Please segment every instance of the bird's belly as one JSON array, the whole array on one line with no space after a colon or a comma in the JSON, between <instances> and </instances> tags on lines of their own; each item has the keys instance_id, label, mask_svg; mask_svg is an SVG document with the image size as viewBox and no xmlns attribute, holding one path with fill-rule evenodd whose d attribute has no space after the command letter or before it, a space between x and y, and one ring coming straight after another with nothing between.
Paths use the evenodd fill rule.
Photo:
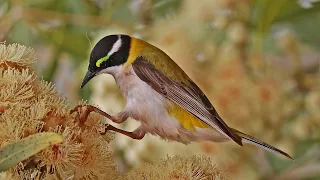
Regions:
<instances>
[{"instance_id":1,"label":"bird's belly","mask_svg":"<svg viewBox=\"0 0 320 180\"><path fill-rule=\"evenodd\" d=\"M130 111L130 116L137 120L141 122L142 127L145 131L149 133L158 135L165 139L169 139L179 141L179 136L182 132L183 128L179 121L178 121L168 113L167 106L168 100L159 94L146 84L142 84L136 85L131 87L127 94L128 95L127 100L127 105L126 110Z\"/></svg>"},{"instance_id":2,"label":"bird's belly","mask_svg":"<svg viewBox=\"0 0 320 180\"><path fill-rule=\"evenodd\" d=\"M129 67L129 73L121 75L116 78L117 83L121 91L127 102L125 110L133 118L141 122L142 128L148 133L155 134L159 136L164 139L172 140L177 141L184 143L188 143L192 141L207 140L211 140L215 141L216 137L220 136L216 131L211 128L206 127L201 124L201 127L189 128L181 122L185 122L182 116L178 117L170 112L170 108L173 104L163 96L154 90L147 84L139 78L135 74L131 67Z\"/></svg>"},{"instance_id":3,"label":"bird's belly","mask_svg":"<svg viewBox=\"0 0 320 180\"><path fill-rule=\"evenodd\" d=\"M188 129L182 126L176 118L176 117L172 116L167 113L166 115L161 117L162 118L157 118L150 120L141 121L143 127L146 132L156 135L164 139L176 141L181 142L187 144L193 141L212 141L219 142L228 140L226 137L217 131L211 128L199 127L196 126L192 129Z\"/></svg>"},{"instance_id":4,"label":"bird's belly","mask_svg":"<svg viewBox=\"0 0 320 180\"><path fill-rule=\"evenodd\" d=\"M141 122L142 128L148 133L155 134L165 139L169 139L183 142L188 140L186 138L182 138L184 131L186 131L176 119L168 113L167 107L168 105L168 100L160 94L154 90L147 84L139 78L137 76L131 67L129 67L128 72L115 77L117 83L121 92L126 100L126 104L125 111L133 118Z\"/></svg>"}]
</instances>

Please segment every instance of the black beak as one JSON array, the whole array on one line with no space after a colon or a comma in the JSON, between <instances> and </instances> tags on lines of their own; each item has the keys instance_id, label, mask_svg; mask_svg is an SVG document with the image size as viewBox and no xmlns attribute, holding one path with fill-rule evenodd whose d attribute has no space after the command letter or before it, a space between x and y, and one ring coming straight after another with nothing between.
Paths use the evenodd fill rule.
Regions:
<instances>
[{"instance_id":1,"label":"black beak","mask_svg":"<svg viewBox=\"0 0 320 180\"><path fill-rule=\"evenodd\" d=\"M84 78L80 87L82 89L95 75L96 74L89 71L88 70Z\"/></svg>"}]
</instances>

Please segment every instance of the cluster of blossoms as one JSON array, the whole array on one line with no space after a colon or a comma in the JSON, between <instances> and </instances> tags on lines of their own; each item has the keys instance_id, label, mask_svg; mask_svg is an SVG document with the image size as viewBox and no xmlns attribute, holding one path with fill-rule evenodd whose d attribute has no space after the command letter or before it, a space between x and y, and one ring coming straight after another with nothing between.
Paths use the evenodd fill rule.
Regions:
<instances>
[{"instance_id":1,"label":"cluster of blossoms","mask_svg":"<svg viewBox=\"0 0 320 180\"><path fill-rule=\"evenodd\" d=\"M183 179L187 178L196 179L229 179L224 173L211 164L210 159L197 157L189 158L179 157L169 158L153 165L149 164L141 165L148 168L135 168L129 174L121 175L113 159L113 153L109 147L110 143L113 138L113 134L108 132L104 135L99 134L105 130L105 125L102 116L94 113L90 113L85 122L81 123L79 119L82 114L83 107L72 113L67 100L61 97L56 91L51 83L39 80L31 66L35 61L34 53L32 49L16 44L8 45L0 44L0 143L0 147L8 145L28 136L43 132L54 132L60 134L63 139L62 143L52 145L29 158L21 162L5 172L0 173L0 179L23 179L97 179L153 179L157 177L161 174L161 179ZM80 104L84 106L85 102Z\"/></svg>"}]
</instances>

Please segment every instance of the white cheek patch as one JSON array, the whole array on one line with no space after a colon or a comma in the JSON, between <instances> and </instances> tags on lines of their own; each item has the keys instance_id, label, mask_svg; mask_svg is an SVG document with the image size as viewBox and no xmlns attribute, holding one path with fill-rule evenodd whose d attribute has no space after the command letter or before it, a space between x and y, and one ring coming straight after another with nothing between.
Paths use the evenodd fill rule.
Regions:
<instances>
[{"instance_id":1,"label":"white cheek patch","mask_svg":"<svg viewBox=\"0 0 320 180\"><path fill-rule=\"evenodd\" d=\"M105 74L112 74L110 75L115 76L120 73L121 73L123 69L123 65L118 65L120 66L114 66L103 69L96 74L96 75Z\"/></svg>"},{"instance_id":2,"label":"white cheek patch","mask_svg":"<svg viewBox=\"0 0 320 180\"><path fill-rule=\"evenodd\" d=\"M122 40L120 35L118 35L118 40L113 44L112 48L107 55L108 57L115 53L115 52L119 51L120 48L122 44Z\"/></svg>"}]
</instances>

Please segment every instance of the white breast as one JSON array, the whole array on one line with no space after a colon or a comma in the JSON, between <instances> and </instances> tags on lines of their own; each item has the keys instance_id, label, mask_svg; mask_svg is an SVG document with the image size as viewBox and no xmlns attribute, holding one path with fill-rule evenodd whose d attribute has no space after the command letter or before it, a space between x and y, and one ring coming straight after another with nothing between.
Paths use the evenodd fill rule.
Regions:
<instances>
[{"instance_id":1,"label":"white breast","mask_svg":"<svg viewBox=\"0 0 320 180\"><path fill-rule=\"evenodd\" d=\"M123 71L123 65L120 66L112 67L105 70L101 73L108 73L113 75L119 88L127 102L126 106L124 110L129 113L131 117L141 122L142 128L147 132L152 134L156 134L163 138L182 142L187 143L191 141L203 140L207 140L212 139L209 137L201 137L203 133L207 136L208 132L201 133L203 130L197 132L195 131L190 131L182 127L180 123L173 117L168 114L166 107L170 102L161 95L154 90L147 84L138 77L133 70L132 66L128 67L129 70ZM211 130L210 130L213 136L215 133Z\"/></svg>"}]
</instances>

